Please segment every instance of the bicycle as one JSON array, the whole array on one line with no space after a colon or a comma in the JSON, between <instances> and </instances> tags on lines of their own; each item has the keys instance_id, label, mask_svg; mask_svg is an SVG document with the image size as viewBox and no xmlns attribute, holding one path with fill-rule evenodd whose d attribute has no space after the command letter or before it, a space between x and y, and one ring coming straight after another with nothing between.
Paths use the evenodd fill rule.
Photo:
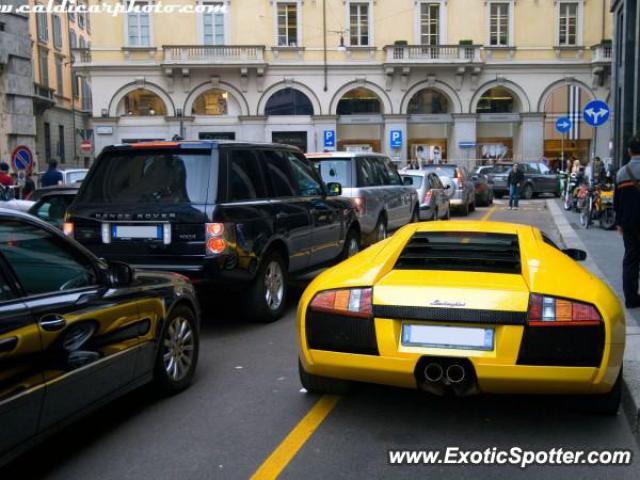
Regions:
<instances>
[{"instance_id":1,"label":"bicycle","mask_svg":"<svg viewBox=\"0 0 640 480\"><path fill-rule=\"evenodd\" d=\"M588 230L593 223L594 217L596 210L596 205L599 201L599 197L600 193L598 188L592 184L590 184L586 191L586 195L583 200L580 211L580 222L582 227Z\"/></svg>"}]
</instances>

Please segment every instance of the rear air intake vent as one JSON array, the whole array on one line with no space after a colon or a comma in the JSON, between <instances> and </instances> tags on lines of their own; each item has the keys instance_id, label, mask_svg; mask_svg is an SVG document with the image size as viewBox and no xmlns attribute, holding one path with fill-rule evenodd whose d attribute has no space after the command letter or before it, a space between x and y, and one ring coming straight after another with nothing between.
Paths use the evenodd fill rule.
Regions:
<instances>
[{"instance_id":1,"label":"rear air intake vent","mask_svg":"<svg viewBox=\"0 0 640 480\"><path fill-rule=\"evenodd\" d=\"M520 253L517 235L474 232L417 232L406 245L395 265L395 269L410 270L439 270L481 272L517 274L521 273Z\"/></svg>"}]
</instances>

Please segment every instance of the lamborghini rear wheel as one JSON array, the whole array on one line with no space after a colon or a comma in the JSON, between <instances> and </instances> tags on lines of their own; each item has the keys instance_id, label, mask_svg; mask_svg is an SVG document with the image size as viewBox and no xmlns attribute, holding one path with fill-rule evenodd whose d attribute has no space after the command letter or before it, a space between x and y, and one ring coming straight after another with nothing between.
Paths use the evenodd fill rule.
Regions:
<instances>
[{"instance_id":1,"label":"lamborghini rear wheel","mask_svg":"<svg viewBox=\"0 0 640 480\"><path fill-rule=\"evenodd\" d=\"M622 369L621 369L618 377L611 391L605 394L587 395L581 396L579 399L579 405L583 411L590 413L602 415L616 415L620 406L622 394Z\"/></svg>"},{"instance_id":2,"label":"lamborghini rear wheel","mask_svg":"<svg viewBox=\"0 0 640 480\"><path fill-rule=\"evenodd\" d=\"M308 392L315 393L341 395L348 393L352 387L352 382L344 380L330 378L311 374L305 371L300 359L298 363L300 381L302 385Z\"/></svg>"}]
</instances>

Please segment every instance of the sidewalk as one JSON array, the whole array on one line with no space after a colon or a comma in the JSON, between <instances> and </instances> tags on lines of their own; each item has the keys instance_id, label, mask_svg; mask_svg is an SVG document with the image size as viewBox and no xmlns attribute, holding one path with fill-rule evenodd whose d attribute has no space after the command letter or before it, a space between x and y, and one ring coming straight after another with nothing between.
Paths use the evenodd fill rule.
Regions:
<instances>
[{"instance_id":1,"label":"sidewalk","mask_svg":"<svg viewBox=\"0 0 640 480\"><path fill-rule=\"evenodd\" d=\"M616 232L602 230L596 227L589 230L584 230L577 225L578 218L575 213L564 211L557 199L547 199L547 207L556 224L565 247L582 249L588 252L588 259L584 262L584 266L597 276L607 282L623 303L622 282L622 259L624 250L621 238ZM624 366L623 407L636 438L640 441L640 313L637 308L631 311L623 307L627 322Z\"/></svg>"}]
</instances>

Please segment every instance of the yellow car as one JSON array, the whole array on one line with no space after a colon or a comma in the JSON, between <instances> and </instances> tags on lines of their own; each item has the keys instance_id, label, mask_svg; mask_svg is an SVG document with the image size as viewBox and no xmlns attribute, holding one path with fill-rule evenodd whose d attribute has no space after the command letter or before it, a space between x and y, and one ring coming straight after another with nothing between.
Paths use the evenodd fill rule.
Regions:
<instances>
[{"instance_id":1,"label":"yellow car","mask_svg":"<svg viewBox=\"0 0 640 480\"><path fill-rule=\"evenodd\" d=\"M353 382L366 382L420 389L440 395L451 394L462 396L476 393L573 394L590 410L615 414L620 403L622 362L625 342L625 319L618 299L608 286L575 261L586 259L586 253L576 249L561 250L539 230L531 226L492 222L432 222L407 225L390 237L319 275L307 288L298 307L301 382L309 392L344 393Z\"/></svg>"}]
</instances>

